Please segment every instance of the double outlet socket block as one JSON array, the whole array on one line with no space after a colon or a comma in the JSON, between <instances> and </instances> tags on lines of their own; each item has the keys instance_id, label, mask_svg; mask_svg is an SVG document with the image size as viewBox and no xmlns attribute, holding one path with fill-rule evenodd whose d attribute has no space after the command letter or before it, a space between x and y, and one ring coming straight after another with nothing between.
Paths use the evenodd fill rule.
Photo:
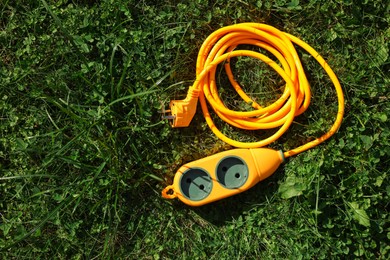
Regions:
<instances>
[{"instance_id":1,"label":"double outlet socket block","mask_svg":"<svg viewBox=\"0 0 390 260\"><path fill-rule=\"evenodd\" d=\"M237 194L246 190L252 187L260 181L270 176L279 166L284 160L282 151L265 148L259 148L255 149L235 149L223 152L195 161L183 165L176 173L172 187L176 196L185 203L192 206L199 206Z\"/></svg>"}]
</instances>

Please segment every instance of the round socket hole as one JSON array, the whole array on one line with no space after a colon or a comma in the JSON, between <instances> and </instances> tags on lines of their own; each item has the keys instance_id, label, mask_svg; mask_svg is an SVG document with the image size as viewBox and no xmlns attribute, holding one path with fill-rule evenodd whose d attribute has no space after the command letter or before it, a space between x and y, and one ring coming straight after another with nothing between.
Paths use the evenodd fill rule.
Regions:
<instances>
[{"instance_id":1,"label":"round socket hole","mask_svg":"<svg viewBox=\"0 0 390 260\"><path fill-rule=\"evenodd\" d=\"M180 180L180 185L181 193L188 199L195 201L199 201L207 197L210 193L212 189L212 181L210 176L206 170L199 168L190 168L183 173Z\"/></svg>"},{"instance_id":2,"label":"round socket hole","mask_svg":"<svg viewBox=\"0 0 390 260\"><path fill-rule=\"evenodd\" d=\"M220 161L217 166L216 173L218 181L225 187L231 189L239 188L246 183L248 176L248 168L244 160L239 157L235 156L227 156Z\"/></svg>"}]
</instances>

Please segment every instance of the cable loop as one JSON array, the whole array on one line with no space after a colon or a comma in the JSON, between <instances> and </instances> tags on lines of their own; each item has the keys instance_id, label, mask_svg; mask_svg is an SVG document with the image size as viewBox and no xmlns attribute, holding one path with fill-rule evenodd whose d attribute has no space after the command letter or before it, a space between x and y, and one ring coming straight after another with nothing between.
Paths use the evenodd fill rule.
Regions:
<instances>
[{"instance_id":1,"label":"cable loop","mask_svg":"<svg viewBox=\"0 0 390 260\"><path fill-rule=\"evenodd\" d=\"M309 107L311 94L310 87L300 60L293 43L303 48L315 58L329 75L336 89L339 105L339 109L335 123L327 134L305 145L284 153L285 158L298 153L317 145L330 137L340 125L344 111L344 99L340 84L335 74L319 54L312 48L304 42L293 36L268 25L255 23L244 23L221 28L210 35L204 42L198 54L196 70L196 80L192 88L200 91L199 98L206 121L211 129L220 139L233 146L243 148L256 148L265 146L273 142L286 132L295 117L303 113ZM263 107L245 93L239 84L234 78L230 64L231 58L243 56L258 59L266 63L282 77L286 84L283 92L275 102L267 106ZM229 138L217 129L209 113L206 100L220 118L230 125L247 130L257 130L279 128L273 135L263 140L250 143L240 142ZM226 107L219 95L216 84L216 73L217 65L223 63L231 85L245 102L252 105L254 111L234 111ZM281 65L263 54L258 52L247 50L236 50L238 46L243 44L256 46L266 50L274 55Z\"/></svg>"}]
</instances>

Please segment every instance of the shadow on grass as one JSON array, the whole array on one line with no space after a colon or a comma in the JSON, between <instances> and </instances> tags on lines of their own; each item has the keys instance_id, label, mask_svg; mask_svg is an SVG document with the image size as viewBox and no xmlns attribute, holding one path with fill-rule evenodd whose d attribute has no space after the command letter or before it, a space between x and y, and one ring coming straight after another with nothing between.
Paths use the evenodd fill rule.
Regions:
<instances>
[{"instance_id":1,"label":"shadow on grass","mask_svg":"<svg viewBox=\"0 0 390 260\"><path fill-rule=\"evenodd\" d=\"M283 179L284 173L284 168L280 167L273 175L259 183L250 189L244 192L234 196L223 199L223 200L202 206L193 208L194 212L207 221L215 225L220 226L237 218L245 212L255 207L258 207L267 204L270 199L277 193L279 180Z\"/></svg>"}]
</instances>

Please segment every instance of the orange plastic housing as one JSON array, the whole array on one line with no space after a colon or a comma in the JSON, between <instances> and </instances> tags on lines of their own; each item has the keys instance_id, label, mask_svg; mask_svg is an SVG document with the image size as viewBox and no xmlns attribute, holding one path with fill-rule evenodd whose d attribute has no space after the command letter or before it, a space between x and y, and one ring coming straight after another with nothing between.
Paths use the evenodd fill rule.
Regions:
<instances>
[{"instance_id":1,"label":"orange plastic housing","mask_svg":"<svg viewBox=\"0 0 390 260\"><path fill-rule=\"evenodd\" d=\"M183 202L191 206L199 206L231 196L249 189L259 182L273 174L274 172L284 160L283 152L266 148L258 148L254 149L235 149L223 152L195 161L183 165L176 173L173 184L165 188L161 195L166 198L178 198Z\"/></svg>"}]
</instances>

